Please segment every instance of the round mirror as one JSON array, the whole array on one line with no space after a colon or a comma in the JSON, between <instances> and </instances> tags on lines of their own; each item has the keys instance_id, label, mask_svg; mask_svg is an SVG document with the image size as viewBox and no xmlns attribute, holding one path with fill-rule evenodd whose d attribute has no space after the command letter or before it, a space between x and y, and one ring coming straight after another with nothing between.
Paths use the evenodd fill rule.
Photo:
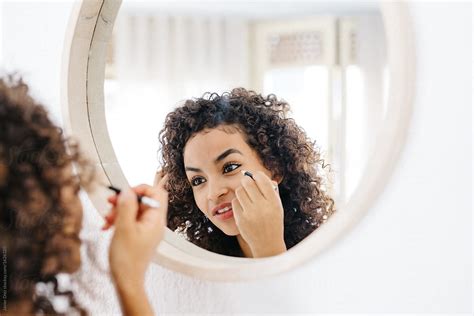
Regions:
<instances>
[{"instance_id":1,"label":"round mirror","mask_svg":"<svg viewBox=\"0 0 474 316\"><path fill-rule=\"evenodd\" d=\"M160 167L158 133L163 127L165 116L185 100L202 97L206 93L224 93L240 86L264 95L273 94L289 103L291 111L289 115L315 143L325 163L331 167L321 170L326 180L323 189L334 199L337 211L309 236L281 255L260 259L239 258L220 255L195 246L182 235L169 229L157 252L156 261L169 268L199 277L218 280L245 279L281 272L314 256L343 234L363 215L388 179L404 140L410 113L413 76L413 54L410 24L405 7L399 3L337 3L313 1L285 1L269 2L210 1L202 3L180 1L170 2L123 2L119 12L120 2L103 0L93 3L86 1L78 5L71 21L64 62L64 113L71 132L78 135L89 154L98 164L103 181L120 187L153 182L156 170ZM89 193L97 210L106 210L106 189L99 189Z\"/></svg>"}]
</instances>

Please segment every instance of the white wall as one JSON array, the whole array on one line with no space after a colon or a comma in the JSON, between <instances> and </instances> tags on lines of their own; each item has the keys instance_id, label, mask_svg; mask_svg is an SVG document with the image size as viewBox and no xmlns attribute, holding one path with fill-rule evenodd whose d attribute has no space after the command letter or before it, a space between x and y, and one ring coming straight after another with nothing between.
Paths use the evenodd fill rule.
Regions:
<instances>
[{"instance_id":1,"label":"white wall","mask_svg":"<svg viewBox=\"0 0 474 316\"><path fill-rule=\"evenodd\" d=\"M52 0L48 1L34 0L27 1L21 0L0 0L1 16L0 21L3 41L0 46L2 50L0 64L2 73L6 72L10 73L14 72L22 75L25 80L31 84L32 92L41 102L50 105L50 111L56 123L61 121L59 79L64 35L72 6L72 0Z\"/></svg>"},{"instance_id":2,"label":"white wall","mask_svg":"<svg viewBox=\"0 0 474 316\"><path fill-rule=\"evenodd\" d=\"M294 313L299 312L412 312L469 313L472 308L472 212L471 70L471 3L410 3L417 40L417 71L415 109L407 143L395 172L385 191L358 226L331 249L300 268L283 275L253 282L237 283L211 283L190 278L156 267L152 267L154 290L150 292L157 312L254 312ZM59 115L59 76L61 45L71 3L22 3L14 2L3 6L3 55L9 69L14 68L22 71L41 99L48 103L53 114ZM36 21L36 26L27 25L26 21Z\"/></svg>"}]
</instances>

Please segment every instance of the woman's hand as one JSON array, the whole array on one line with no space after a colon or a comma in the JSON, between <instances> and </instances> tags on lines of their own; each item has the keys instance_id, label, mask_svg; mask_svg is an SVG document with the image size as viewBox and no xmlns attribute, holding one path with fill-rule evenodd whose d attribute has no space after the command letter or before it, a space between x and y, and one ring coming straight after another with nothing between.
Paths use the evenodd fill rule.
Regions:
<instances>
[{"instance_id":1,"label":"woman's hand","mask_svg":"<svg viewBox=\"0 0 474 316\"><path fill-rule=\"evenodd\" d=\"M142 185L121 192L120 195L110 197L109 200L113 205L111 212L107 217L107 228L114 224L115 230L110 246L109 253L110 268L114 279L118 286L136 287L141 287L143 284L145 272L156 248L163 237L166 224L168 201L168 193L164 187L167 180L166 176L161 179L156 187L152 187L147 185ZM160 208L151 208L137 202L137 195L147 196L160 202Z\"/></svg>"},{"instance_id":2,"label":"woman's hand","mask_svg":"<svg viewBox=\"0 0 474 316\"><path fill-rule=\"evenodd\" d=\"M252 178L245 176L241 179L242 186L237 189L235 193L237 197L232 200L232 207L235 219L242 238L248 243L254 257L265 257L279 254L286 251L286 246L284 240L284 213L278 191L274 189L276 183L272 181L262 172L256 172Z\"/></svg>"}]
</instances>

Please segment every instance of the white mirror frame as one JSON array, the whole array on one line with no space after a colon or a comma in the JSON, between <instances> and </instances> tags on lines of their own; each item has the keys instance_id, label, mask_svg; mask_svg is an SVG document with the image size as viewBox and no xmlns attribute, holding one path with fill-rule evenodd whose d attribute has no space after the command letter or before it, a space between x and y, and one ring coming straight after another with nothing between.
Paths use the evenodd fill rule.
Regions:
<instances>
[{"instance_id":1,"label":"white mirror frame","mask_svg":"<svg viewBox=\"0 0 474 316\"><path fill-rule=\"evenodd\" d=\"M367 169L361 180L362 185L356 189L346 206L342 209L338 209L330 219L307 238L282 255L260 259L237 258L220 255L204 250L184 240L168 229L162 242L158 248L153 261L172 270L203 279L219 281L230 281L255 279L283 272L309 261L342 237L363 217L380 194L391 176L406 140L412 110L415 76L415 57L412 25L406 3L382 1L380 5L385 27L388 53L389 71L389 90L387 114L379 135L375 152L370 156ZM98 168L99 177L103 183L112 183L119 187L127 187L128 183L114 153L106 125L104 101L104 90L105 58L108 43L111 39L114 22L122 0L84 0L77 3L72 13L66 35L63 57L61 96L65 131L79 140L81 147ZM97 188L87 193L95 207L103 214L108 209L106 198L110 193L106 188Z\"/></svg>"}]
</instances>

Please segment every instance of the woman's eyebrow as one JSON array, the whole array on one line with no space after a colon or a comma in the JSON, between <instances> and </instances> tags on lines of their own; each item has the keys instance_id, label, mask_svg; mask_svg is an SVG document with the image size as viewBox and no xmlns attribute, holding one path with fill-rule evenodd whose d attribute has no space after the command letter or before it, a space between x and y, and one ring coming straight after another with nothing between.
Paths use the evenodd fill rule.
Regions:
<instances>
[{"instance_id":1,"label":"woman's eyebrow","mask_svg":"<svg viewBox=\"0 0 474 316\"><path fill-rule=\"evenodd\" d=\"M190 167L185 167L185 171L201 172L202 172L202 170L198 168Z\"/></svg>"},{"instance_id":2,"label":"woman's eyebrow","mask_svg":"<svg viewBox=\"0 0 474 316\"><path fill-rule=\"evenodd\" d=\"M215 159L215 163L217 163L225 158L229 155L233 153L237 153L241 155L244 155L238 150L233 148L229 148L231 149L228 149L222 153Z\"/></svg>"},{"instance_id":3,"label":"woman's eyebrow","mask_svg":"<svg viewBox=\"0 0 474 316\"><path fill-rule=\"evenodd\" d=\"M229 148L231 149L228 149L222 153L216 158L214 162L217 164L219 162L224 159L229 155L235 153L239 153L237 154L244 155L238 150L233 148ZM185 171L202 172L202 170L198 168L185 166Z\"/></svg>"}]
</instances>

